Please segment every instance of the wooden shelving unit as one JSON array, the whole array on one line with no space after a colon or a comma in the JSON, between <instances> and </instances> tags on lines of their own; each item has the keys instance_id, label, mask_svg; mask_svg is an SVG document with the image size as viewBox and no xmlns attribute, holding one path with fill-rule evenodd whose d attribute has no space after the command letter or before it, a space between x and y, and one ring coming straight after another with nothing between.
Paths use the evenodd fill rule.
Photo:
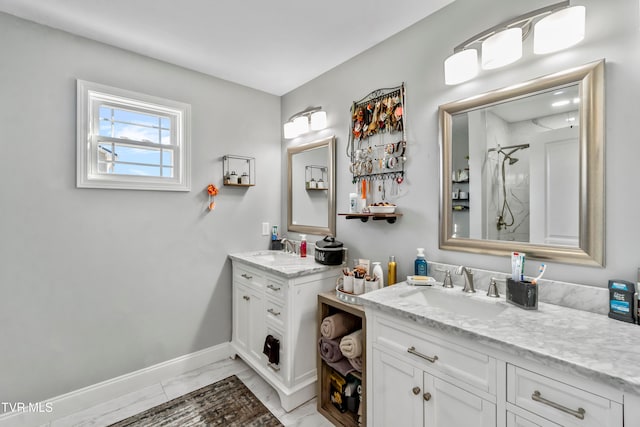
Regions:
<instances>
[{"instance_id":1,"label":"wooden shelving unit","mask_svg":"<svg viewBox=\"0 0 640 427\"><path fill-rule=\"evenodd\" d=\"M320 340L320 326L324 318L338 312L346 312L359 318L361 322L361 326L363 333L363 352L362 356L363 372L361 373L355 372L351 374L361 379L362 393L362 423L358 424L358 415L347 411L343 413L331 403L329 396L330 386L328 377L332 369L325 363L319 355L316 356L317 362L317 372L318 376L317 387L317 410L335 425L349 427L366 426L366 343L365 339L366 335L366 323L364 310L362 306L346 303L340 300L336 296L335 291L323 293L318 295L317 329L317 339Z\"/></svg>"}]
</instances>

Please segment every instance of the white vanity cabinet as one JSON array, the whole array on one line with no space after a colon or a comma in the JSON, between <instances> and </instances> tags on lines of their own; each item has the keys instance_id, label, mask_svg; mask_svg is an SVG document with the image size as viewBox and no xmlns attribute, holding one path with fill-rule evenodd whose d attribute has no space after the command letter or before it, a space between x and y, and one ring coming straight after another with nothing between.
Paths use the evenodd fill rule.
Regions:
<instances>
[{"instance_id":1,"label":"white vanity cabinet","mask_svg":"<svg viewBox=\"0 0 640 427\"><path fill-rule=\"evenodd\" d=\"M341 268L311 268L309 274L299 273L294 275L278 274L232 257L233 275L232 296L233 320L231 344L235 354L239 356L278 392L282 407L287 411L291 410L315 396L317 343L315 337L318 326L316 320L317 295L335 288L336 279ZM279 363L270 363L267 356L263 352L265 341L268 335L275 337L280 343Z\"/></svg>"},{"instance_id":2,"label":"white vanity cabinet","mask_svg":"<svg viewBox=\"0 0 640 427\"><path fill-rule=\"evenodd\" d=\"M404 317L396 316L365 306L367 325L367 352L372 356L367 367L368 417L368 425L384 427L391 425L437 427L578 427L620 427L640 424L638 404L639 398L606 384L541 364L494 347L486 347L456 333L446 333L436 327L429 327Z\"/></svg>"},{"instance_id":3,"label":"white vanity cabinet","mask_svg":"<svg viewBox=\"0 0 640 427\"><path fill-rule=\"evenodd\" d=\"M386 426L391 425L436 427L445 426L485 427L496 426L496 359L418 329L408 321L394 318L377 313L370 317L367 311L367 342L372 355L372 363L368 366L370 413L368 420L372 426Z\"/></svg>"}]
</instances>

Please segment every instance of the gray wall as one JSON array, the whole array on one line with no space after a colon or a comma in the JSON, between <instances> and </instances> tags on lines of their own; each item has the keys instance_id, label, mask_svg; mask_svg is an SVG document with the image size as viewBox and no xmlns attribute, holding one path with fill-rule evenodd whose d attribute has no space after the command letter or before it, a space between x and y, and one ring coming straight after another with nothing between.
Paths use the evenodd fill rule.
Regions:
<instances>
[{"instance_id":1,"label":"gray wall","mask_svg":"<svg viewBox=\"0 0 640 427\"><path fill-rule=\"evenodd\" d=\"M15 18L0 14L0 264L0 402L35 402L231 340L231 268L226 256L229 252L268 247L268 237L261 237L261 222L279 223L280 177L271 171L280 169L280 98ZM167 192L76 189L76 77L192 104L192 192ZM226 154L256 156L257 187L245 189L222 187L222 156ZM206 185L211 182L221 187L215 211L207 212Z\"/></svg>"},{"instance_id":2,"label":"gray wall","mask_svg":"<svg viewBox=\"0 0 640 427\"><path fill-rule=\"evenodd\" d=\"M444 86L443 62L455 46L477 33L518 15L554 3L549 1L473 0L458 0L437 13L284 96L282 102L282 116L286 117L310 105L322 105L327 112L331 132L337 136L337 212L348 212L348 194L354 191L345 150L348 139L350 105L374 89L406 83L406 125L408 132L407 194L396 201L404 215L393 226L382 221L363 223L356 220L337 219L337 236L350 250L350 258L362 257L386 263L389 255L396 255L399 278L412 274L415 247L425 247L428 260L508 272L510 264L509 258L438 250L439 197L439 129L437 110L439 105L600 59L606 58L606 268L582 267L548 262L546 278L603 287L611 277L634 280L640 263L637 246L640 241L640 227L636 221L640 207L638 167L640 146L637 142L637 116L640 109L640 81L637 76L640 64L639 4L637 0L588 1L571 1L587 7L587 36L582 43L566 51L540 57L534 56L528 39L523 59L502 69L484 72L472 81L453 87ZM314 137L283 142L283 149ZM531 261L526 274L534 273L539 264Z\"/></svg>"}]
</instances>

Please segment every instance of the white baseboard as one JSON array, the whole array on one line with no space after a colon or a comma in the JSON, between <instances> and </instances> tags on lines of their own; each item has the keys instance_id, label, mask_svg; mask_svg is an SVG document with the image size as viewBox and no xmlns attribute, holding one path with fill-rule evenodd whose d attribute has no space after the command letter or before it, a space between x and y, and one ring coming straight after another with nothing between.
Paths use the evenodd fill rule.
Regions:
<instances>
[{"instance_id":1,"label":"white baseboard","mask_svg":"<svg viewBox=\"0 0 640 427\"><path fill-rule=\"evenodd\" d=\"M27 411L11 412L0 415L0 427L39 426L116 398L125 394L130 393L210 364L229 358L233 352L230 343L228 342L185 355L133 372L89 386L49 399L34 405L41 408L41 412L31 412ZM53 410L47 412L47 407Z\"/></svg>"}]
</instances>

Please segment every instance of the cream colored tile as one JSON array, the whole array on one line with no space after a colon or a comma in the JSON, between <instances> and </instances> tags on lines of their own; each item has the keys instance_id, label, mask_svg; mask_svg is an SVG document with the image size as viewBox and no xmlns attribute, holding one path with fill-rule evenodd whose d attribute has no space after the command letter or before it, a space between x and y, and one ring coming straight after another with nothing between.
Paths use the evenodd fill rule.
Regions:
<instances>
[{"instance_id":1,"label":"cream colored tile","mask_svg":"<svg viewBox=\"0 0 640 427\"><path fill-rule=\"evenodd\" d=\"M334 425L318 412L316 408L317 403L315 398L302 405L290 412L285 414L279 419L286 427L330 427Z\"/></svg>"}]
</instances>

